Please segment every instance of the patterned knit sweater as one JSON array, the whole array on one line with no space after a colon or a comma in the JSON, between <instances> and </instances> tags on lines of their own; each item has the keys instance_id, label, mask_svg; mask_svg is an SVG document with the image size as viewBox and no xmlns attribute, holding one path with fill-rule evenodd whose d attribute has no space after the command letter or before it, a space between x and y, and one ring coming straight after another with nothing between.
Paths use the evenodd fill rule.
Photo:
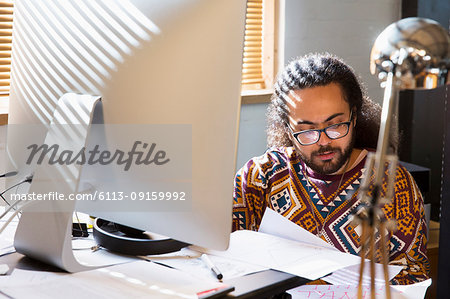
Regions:
<instances>
[{"instance_id":1,"label":"patterned knit sweater","mask_svg":"<svg viewBox=\"0 0 450 299\"><path fill-rule=\"evenodd\" d=\"M317 235L343 252L359 255L361 229L350 221L350 217L361 203L358 195L360 183L365 174L365 158L343 175L322 175L308 171L292 147L268 150L264 155L252 159L236 174L235 183L233 213L233 230L244 229L257 230L267 206L312 233ZM410 173L403 166L398 166L396 172L394 196L392 203L383 206L383 212L387 218L396 220L398 229L388 236L390 243L389 259L390 264L401 265L405 268L390 282L394 284L410 284L427 279L430 266L426 254L427 231L422 197ZM376 253L377 258L381 257L379 248ZM376 242L380 239L377 233Z\"/></svg>"}]
</instances>

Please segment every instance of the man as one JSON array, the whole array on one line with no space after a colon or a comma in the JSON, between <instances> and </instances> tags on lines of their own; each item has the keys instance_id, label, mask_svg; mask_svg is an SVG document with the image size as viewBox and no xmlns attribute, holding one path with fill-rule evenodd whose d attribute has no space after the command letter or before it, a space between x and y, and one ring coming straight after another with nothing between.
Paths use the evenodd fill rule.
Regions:
<instances>
[{"instance_id":1,"label":"man","mask_svg":"<svg viewBox=\"0 0 450 299\"><path fill-rule=\"evenodd\" d=\"M269 148L264 155L252 159L236 174L233 214L233 230L246 229L257 230L266 207L270 208L344 252L358 255L360 248L360 230L349 220L360 204L358 189L366 171L364 167L368 151L373 151L376 146L380 117L380 107L367 98L351 68L339 59L328 54L312 54L291 62L279 76L274 88L275 92L268 110L268 140ZM389 264L403 265L404 269L390 282L394 284L410 284L428 278L429 265L426 253L426 224L424 216L423 200L414 180L404 167L400 166L396 169L395 194L391 203L382 208L387 219L396 219L398 229L390 235ZM395 136L390 141L391 148L396 149L397 142ZM381 256L378 248L377 256Z\"/></svg>"}]
</instances>

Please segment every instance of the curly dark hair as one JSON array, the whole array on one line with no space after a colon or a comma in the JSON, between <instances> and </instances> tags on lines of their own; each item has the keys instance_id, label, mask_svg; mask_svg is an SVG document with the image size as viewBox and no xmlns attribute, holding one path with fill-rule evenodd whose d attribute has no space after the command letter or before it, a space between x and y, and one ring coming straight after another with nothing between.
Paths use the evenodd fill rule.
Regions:
<instances>
[{"instance_id":1,"label":"curly dark hair","mask_svg":"<svg viewBox=\"0 0 450 299\"><path fill-rule=\"evenodd\" d=\"M381 107L366 96L365 90L359 80L350 66L346 64L343 60L329 53L320 54L313 53L296 59L289 63L283 71L278 75L277 80L274 86L274 91L267 112L267 141L269 147L292 146L287 127L288 119L288 114L287 99L291 90L297 90L336 83L340 86L343 92L345 101L349 104L350 109L356 109L357 113L357 117L355 133L355 142L354 146L358 148L370 148L375 149L377 145L378 134L380 125ZM391 134L390 139L390 145L395 152L398 144L398 134Z\"/></svg>"}]
</instances>

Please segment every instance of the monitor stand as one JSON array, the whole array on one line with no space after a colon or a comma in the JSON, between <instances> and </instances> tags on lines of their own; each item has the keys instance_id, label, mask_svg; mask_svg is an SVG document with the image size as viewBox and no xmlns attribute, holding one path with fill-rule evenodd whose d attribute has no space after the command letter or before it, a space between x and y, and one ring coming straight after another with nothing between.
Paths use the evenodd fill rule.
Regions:
<instances>
[{"instance_id":1,"label":"monitor stand","mask_svg":"<svg viewBox=\"0 0 450 299\"><path fill-rule=\"evenodd\" d=\"M77 272L91 269L106 265L97 263L93 260L80 260L75 257L72 245L72 224L76 201L31 201L22 205L22 214L15 234L14 245L18 252L30 257L55 266L69 272ZM57 143L60 151L66 150L80 149L87 146L91 124L103 124L102 107L100 97L67 93L60 98L55 109L44 143L49 146ZM129 237L123 234L118 234L109 228L107 221L99 219L95 222L94 231L94 238L98 245L115 252L131 255L148 255L159 254L177 251L190 244L167 238L151 238L141 232L139 236ZM74 164L64 165L47 163L49 158L47 154L43 163L36 167L29 193L42 194L76 194L79 189L82 166ZM66 124L64 120L79 120L79 124ZM128 231L133 229L128 227Z\"/></svg>"},{"instance_id":2,"label":"monitor stand","mask_svg":"<svg viewBox=\"0 0 450 299\"><path fill-rule=\"evenodd\" d=\"M94 239L98 245L111 251L123 254L139 256L154 255L168 253L178 251L190 244L179 241L163 236L148 233L144 231L114 223L97 217L93 226L93 233Z\"/></svg>"},{"instance_id":3,"label":"monitor stand","mask_svg":"<svg viewBox=\"0 0 450 299\"><path fill-rule=\"evenodd\" d=\"M72 219L75 208L75 201L54 201L46 200L38 201L34 200L22 204L22 214L15 234L14 243L17 252L60 268L69 272L77 272L95 268L100 265L87 264L77 260L73 253L71 240L72 232ZM97 115L101 115L101 104L100 97L96 96L69 93L63 95L57 103L49 129L46 135L44 144L50 145L55 144L60 145L60 150L71 149L75 146L81 148L86 145L90 127ZM45 161L36 167L31 185L28 194L48 194L53 191L62 194L77 193L81 169L81 165L62 165L58 164L50 165ZM79 124L66 124L64 120L79 120Z\"/></svg>"}]
</instances>

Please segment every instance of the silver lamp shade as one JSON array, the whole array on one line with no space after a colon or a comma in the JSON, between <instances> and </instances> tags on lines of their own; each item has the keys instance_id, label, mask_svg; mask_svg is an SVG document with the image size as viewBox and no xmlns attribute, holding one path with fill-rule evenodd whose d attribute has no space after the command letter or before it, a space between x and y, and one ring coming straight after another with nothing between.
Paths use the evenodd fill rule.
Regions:
<instances>
[{"instance_id":1,"label":"silver lamp shade","mask_svg":"<svg viewBox=\"0 0 450 299\"><path fill-rule=\"evenodd\" d=\"M378 37L375 42L371 52L370 63L370 70L373 75L377 75L383 86L389 72L393 72L395 79L395 87L400 90L407 89L432 89L450 83L449 75L450 61L450 39L449 35L443 27L435 21L423 18L412 17L400 20L388 26Z\"/></svg>"}]
</instances>

